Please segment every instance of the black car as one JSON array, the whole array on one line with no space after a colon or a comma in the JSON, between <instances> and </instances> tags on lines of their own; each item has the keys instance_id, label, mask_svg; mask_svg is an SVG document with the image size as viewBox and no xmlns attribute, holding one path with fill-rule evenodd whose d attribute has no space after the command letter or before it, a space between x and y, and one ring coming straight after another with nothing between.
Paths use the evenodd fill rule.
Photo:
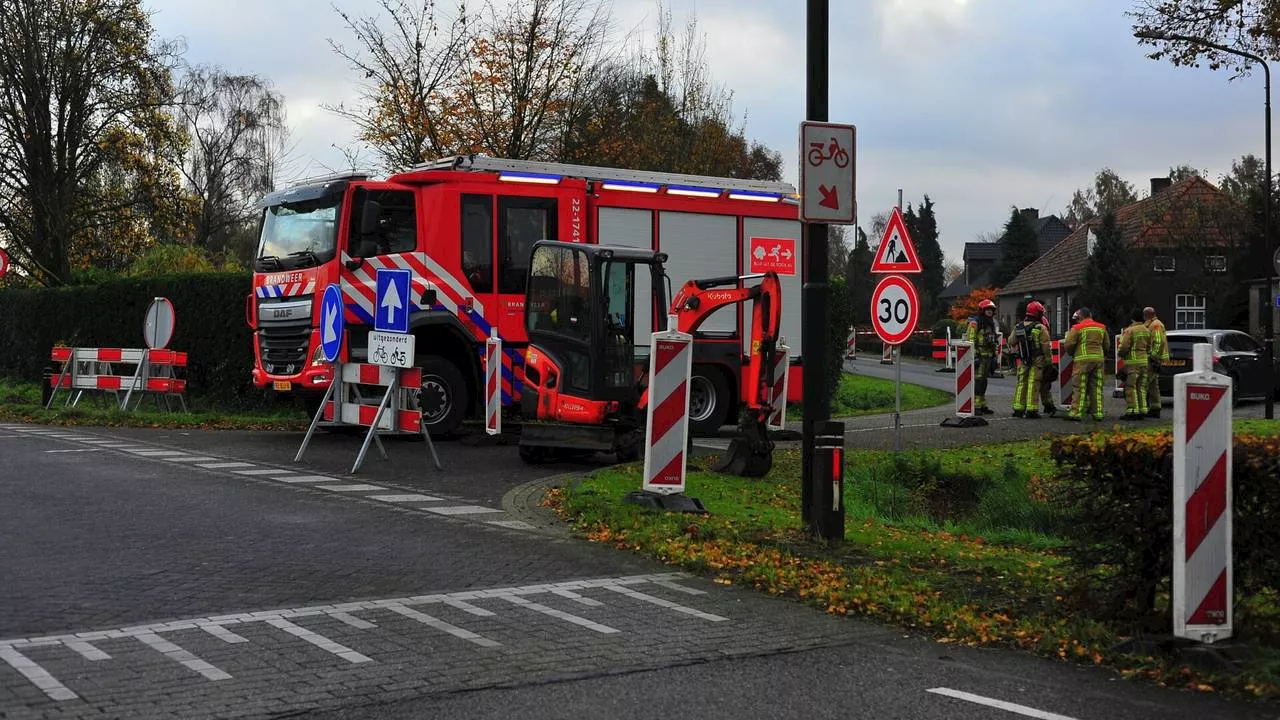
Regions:
<instances>
[{"instance_id":1,"label":"black car","mask_svg":"<svg viewBox=\"0 0 1280 720\"><path fill-rule=\"evenodd\" d=\"M1168 331L1167 335L1170 358L1161 368L1159 380L1161 396L1173 396L1173 376L1192 370L1193 345L1207 343L1213 345L1214 371L1232 377L1234 381L1233 399L1265 399L1270 385L1280 376L1280 359L1272 372L1268 372L1265 348L1249 334L1234 330L1205 329ZM1280 384L1273 389L1280 391Z\"/></svg>"}]
</instances>

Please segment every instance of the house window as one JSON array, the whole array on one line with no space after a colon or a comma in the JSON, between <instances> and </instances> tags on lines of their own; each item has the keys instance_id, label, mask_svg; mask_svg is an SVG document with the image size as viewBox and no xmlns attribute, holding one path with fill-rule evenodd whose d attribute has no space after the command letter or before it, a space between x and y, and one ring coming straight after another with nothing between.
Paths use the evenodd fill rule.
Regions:
<instances>
[{"instance_id":1,"label":"house window","mask_svg":"<svg viewBox=\"0 0 1280 720\"><path fill-rule=\"evenodd\" d=\"M1205 318L1206 298L1202 296L1185 294L1178 294L1175 299L1176 303L1175 329L1205 329Z\"/></svg>"},{"instance_id":2,"label":"house window","mask_svg":"<svg viewBox=\"0 0 1280 720\"><path fill-rule=\"evenodd\" d=\"M1205 268L1208 273L1226 273L1228 268L1226 255L1210 255L1205 257Z\"/></svg>"},{"instance_id":3,"label":"house window","mask_svg":"<svg viewBox=\"0 0 1280 720\"><path fill-rule=\"evenodd\" d=\"M1153 259L1153 271L1160 273L1174 273L1176 266L1175 257L1166 255L1156 255Z\"/></svg>"}]
</instances>

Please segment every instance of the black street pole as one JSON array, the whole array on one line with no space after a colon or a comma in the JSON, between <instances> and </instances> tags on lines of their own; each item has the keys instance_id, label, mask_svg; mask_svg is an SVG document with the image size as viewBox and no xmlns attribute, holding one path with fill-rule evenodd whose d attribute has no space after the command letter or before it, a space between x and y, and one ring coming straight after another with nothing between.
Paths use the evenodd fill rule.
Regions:
<instances>
[{"instance_id":1,"label":"black street pole","mask_svg":"<svg viewBox=\"0 0 1280 720\"><path fill-rule=\"evenodd\" d=\"M818 519L811 506L819 495L820 478L814 463L814 440L815 424L829 420L830 414L827 396L828 312L828 248L827 225L823 223L806 223L804 250L805 273L802 295L803 374L802 515L810 530L816 533ZM828 60L829 0L807 0L806 77L806 119L812 121L828 121ZM802 154L798 161L805 162Z\"/></svg>"},{"instance_id":2,"label":"black street pole","mask_svg":"<svg viewBox=\"0 0 1280 720\"><path fill-rule=\"evenodd\" d=\"M1265 340L1267 367L1267 374L1270 379L1266 397L1264 414L1266 419L1274 419L1275 388L1277 381L1275 366L1275 321L1276 273L1272 235L1272 212L1274 188L1272 168L1271 115L1271 77L1268 63L1261 56L1192 36L1173 34L1155 30L1138 30L1133 35L1142 39L1183 42L1213 49L1250 60L1263 68L1265 89L1265 170L1266 178L1264 202L1264 244L1266 249L1265 298Z\"/></svg>"}]
</instances>

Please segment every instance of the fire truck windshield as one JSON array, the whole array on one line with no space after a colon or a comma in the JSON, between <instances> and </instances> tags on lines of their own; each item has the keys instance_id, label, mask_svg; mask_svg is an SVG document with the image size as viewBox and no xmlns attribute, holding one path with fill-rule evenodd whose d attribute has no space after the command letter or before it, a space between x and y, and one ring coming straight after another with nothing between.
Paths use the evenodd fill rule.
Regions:
<instances>
[{"instance_id":1,"label":"fire truck windshield","mask_svg":"<svg viewBox=\"0 0 1280 720\"><path fill-rule=\"evenodd\" d=\"M336 248L338 210L343 196L336 194L313 199L285 203L265 207L256 263L258 270L306 267L321 264L333 258Z\"/></svg>"}]
</instances>

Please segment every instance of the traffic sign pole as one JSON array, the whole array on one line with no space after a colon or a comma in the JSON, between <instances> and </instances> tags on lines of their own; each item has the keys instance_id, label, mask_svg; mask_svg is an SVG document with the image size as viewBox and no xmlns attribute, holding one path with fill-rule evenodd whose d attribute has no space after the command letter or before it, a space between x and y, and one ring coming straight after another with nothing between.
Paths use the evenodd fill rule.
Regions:
<instances>
[{"instance_id":1,"label":"traffic sign pole","mask_svg":"<svg viewBox=\"0 0 1280 720\"><path fill-rule=\"evenodd\" d=\"M901 394L901 371L902 367L901 358L901 348L897 347L895 351L895 404L894 427L894 451L900 453L902 449ZM896 217L901 224L901 209L903 192L901 187L898 191L898 201L890 222L892 228ZM905 247L911 248L912 246L904 224L902 224L902 235ZM919 266L918 257L915 264ZM911 327L914 329L914 322Z\"/></svg>"}]
</instances>

